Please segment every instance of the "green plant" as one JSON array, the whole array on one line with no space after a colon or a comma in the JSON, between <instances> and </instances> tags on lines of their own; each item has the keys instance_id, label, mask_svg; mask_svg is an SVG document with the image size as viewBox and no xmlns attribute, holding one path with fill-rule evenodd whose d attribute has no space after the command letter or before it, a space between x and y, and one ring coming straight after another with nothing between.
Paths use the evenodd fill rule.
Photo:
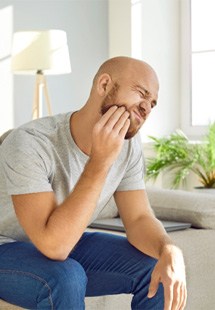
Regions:
<instances>
[{"instance_id":1,"label":"green plant","mask_svg":"<svg viewBox=\"0 0 215 310\"><path fill-rule=\"evenodd\" d=\"M215 122L209 125L207 134L202 141L198 143L194 143L189 140L181 130L176 131L167 137L157 138L152 136L148 137L154 142L153 145L156 155L155 157L147 158L146 161L146 178L155 180L161 172L171 172L171 176L173 176L172 183L172 187L176 188L185 182L187 177L191 171L197 176L203 187L208 188L215 188Z\"/></svg>"}]
</instances>

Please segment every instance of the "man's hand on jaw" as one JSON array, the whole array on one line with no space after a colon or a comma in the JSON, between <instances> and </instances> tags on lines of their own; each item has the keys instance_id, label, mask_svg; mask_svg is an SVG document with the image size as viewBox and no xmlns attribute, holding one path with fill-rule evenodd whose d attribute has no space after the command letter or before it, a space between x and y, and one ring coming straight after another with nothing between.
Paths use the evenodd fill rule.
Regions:
<instances>
[{"instance_id":1,"label":"man's hand on jaw","mask_svg":"<svg viewBox=\"0 0 215 310\"><path fill-rule=\"evenodd\" d=\"M160 281L163 285L164 289L164 297L165 299L164 310L183 310L185 306L187 297L186 284L185 267L182 253L181 253L180 249L175 246L170 244L171 245L165 245L163 249L159 259L152 273L148 296L150 299L156 294Z\"/></svg>"},{"instance_id":2,"label":"man's hand on jaw","mask_svg":"<svg viewBox=\"0 0 215 310\"><path fill-rule=\"evenodd\" d=\"M119 154L122 148L124 141L125 136L128 130L130 123L129 116L131 115L126 111L125 107L112 106L101 118L94 127L92 135L92 146L90 158L95 159L97 163L102 164L109 166L115 161Z\"/></svg>"}]
</instances>

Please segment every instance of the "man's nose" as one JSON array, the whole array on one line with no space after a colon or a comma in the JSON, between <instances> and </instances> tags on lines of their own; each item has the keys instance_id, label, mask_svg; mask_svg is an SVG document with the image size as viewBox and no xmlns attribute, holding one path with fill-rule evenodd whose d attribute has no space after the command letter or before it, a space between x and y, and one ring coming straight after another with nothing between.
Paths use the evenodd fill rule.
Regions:
<instances>
[{"instance_id":1,"label":"man's nose","mask_svg":"<svg viewBox=\"0 0 215 310\"><path fill-rule=\"evenodd\" d=\"M141 105L139 105L142 110L143 110L146 115L148 115L151 111L151 105L150 101L144 100L144 101L139 104Z\"/></svg>"}]
</instances>

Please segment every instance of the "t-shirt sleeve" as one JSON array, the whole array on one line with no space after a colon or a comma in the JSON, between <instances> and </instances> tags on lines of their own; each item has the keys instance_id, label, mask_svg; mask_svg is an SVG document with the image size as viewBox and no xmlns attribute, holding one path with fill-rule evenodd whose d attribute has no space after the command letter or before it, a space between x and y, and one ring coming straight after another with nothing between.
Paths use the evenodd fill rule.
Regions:
<instances>
[{"instance_id":1,"label":"t-shirt sleeve","mask_svg":"<svg viewBox=\"0 0 215 310\"><path fill-rule=\"evenodd\" d=\"M44 141L41 141L30 133L20 129L18 129L11 133L1 147L2 148L1 152L3 168L5 179L7 191L9 195L18 194L24 194L31 193L52 191L51 185L49 181L50 167L51 169L50 161L44 147Z\"/></svg>"},{"instance_id":2,"label":"t-shirt sleeve","mask_svg":"<svg viewBox=\"0 0 215 310\"><path fill-rule=\"evenodd\" d=\"M128 165L123 178L120 183L117 189L117 191L138 190L145 189L144 174L144 161L141 140L139 134L132 139L130 153L128 161Z\"/></svg>"}]
</instances>

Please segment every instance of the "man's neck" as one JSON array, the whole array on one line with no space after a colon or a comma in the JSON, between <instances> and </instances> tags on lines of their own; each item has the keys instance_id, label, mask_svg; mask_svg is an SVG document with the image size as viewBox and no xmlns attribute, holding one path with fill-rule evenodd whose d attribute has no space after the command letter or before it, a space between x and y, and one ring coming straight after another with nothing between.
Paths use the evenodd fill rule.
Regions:
<instances>
[{"instance_id":1,"label":"man's neck","mask_svg":"<svg viewBox=\"0 0 215 310\"><path fill-rule=\"evenodd\" d=\"M73 138L76 144L80 149L83 152L87 155L90 155L91 151L92 139L92 131L95 124L99 119L99 113L96 111L92 111L88 105L85 105L84 107L76 112L73 113L70 122L70 131Z\"/></svg>"}]
</instances>

